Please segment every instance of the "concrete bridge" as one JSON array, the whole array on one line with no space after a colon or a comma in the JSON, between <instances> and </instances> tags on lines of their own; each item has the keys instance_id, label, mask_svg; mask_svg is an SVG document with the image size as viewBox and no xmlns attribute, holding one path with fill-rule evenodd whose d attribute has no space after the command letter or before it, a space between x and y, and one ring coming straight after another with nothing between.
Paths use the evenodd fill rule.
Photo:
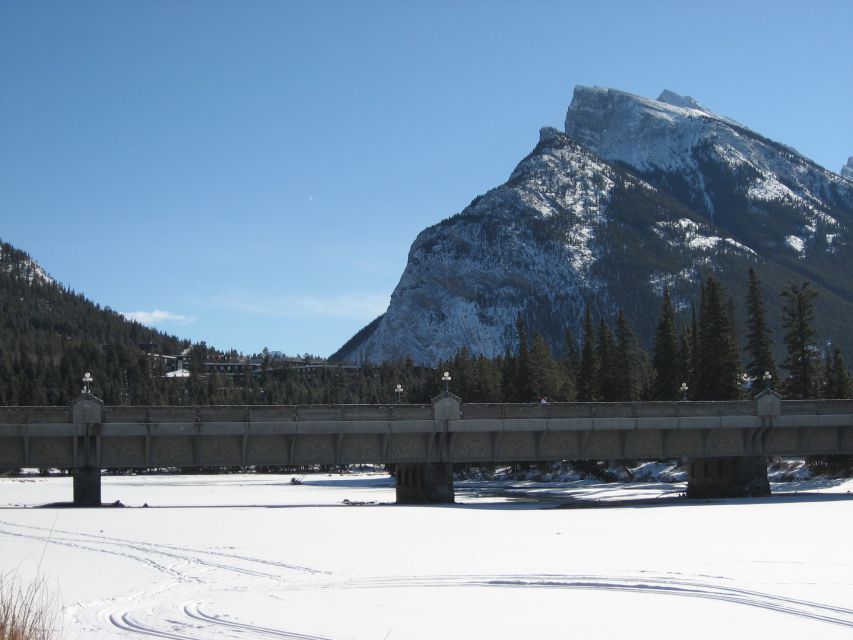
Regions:
<instances>
[{"instance_id":1,"label":"concrete bridge","mask_svg":"<svg viewBox=\"0 0 853 640\"><path fill-rule=\"evenodd\" d=\"M493 463L558 460L690 458L688 496L709 497L768 494L766 456L853 453L853 400L784 401L774 391L765 391L752 401L507 404L467 404L447 392L426 405L354 405L145 407L107 406L85 393L69 407L0 407L0 468L68 468L74 472L74 503L80 505L100 505L100 474L102 468L132 468L389 463L396 464L397 502L453 502L452 464L457 463Z\"/></svg>"}]
</instances>

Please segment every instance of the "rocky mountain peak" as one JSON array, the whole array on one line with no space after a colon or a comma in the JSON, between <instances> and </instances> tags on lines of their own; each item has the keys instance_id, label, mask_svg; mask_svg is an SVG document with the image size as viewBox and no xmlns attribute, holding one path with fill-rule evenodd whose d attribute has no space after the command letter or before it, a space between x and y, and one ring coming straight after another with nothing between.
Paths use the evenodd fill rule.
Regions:
<instances>
[{"instance_id":1,"label":"rocky mountain peak","mask_svg":"<svg viewBox=\"0 0 853 640\"><path fill-rule=\"evenodd\" d=\"M848 158L847 164L841 168L840 175L847 178L853 179L853 156Z\"/></svg>"},{"instance_id":2,"label":"rocky mountain peak","mask_svg":"<svg viewBox=\"0 0 853 640\"><path fill-rule=\"evenodd\" d=\"M690 96L683 96L675 93L667 89L666 89L658 96L657 101L684 108L695 109L707 113L712 113Z\"/></svg>"}]
</instances>

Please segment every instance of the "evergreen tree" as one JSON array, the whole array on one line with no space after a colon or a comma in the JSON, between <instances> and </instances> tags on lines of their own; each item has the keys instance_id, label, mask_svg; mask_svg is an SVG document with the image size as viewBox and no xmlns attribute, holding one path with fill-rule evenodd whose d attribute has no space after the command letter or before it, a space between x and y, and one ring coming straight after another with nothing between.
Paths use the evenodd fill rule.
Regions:
<instances>
[{"instance_id":1,"label":"evergreen tree","mask_svg":"<svg viewBox=\"0 0 853 640\"><path fill-rule=\"evenodd\" d=\"M596 391L595 387L597 375L597 365L595 354L592 317L589 309L587 307L584 318L584 341L581 354L580 365L577 378L577 400L581 402L589 402L596 400Z\"/></svg>"},{"instance_id":2,"label":"evergreen tree","mask_svg":"<svg viewBox=\"0 0 853 640\"><path fill-rule=\"evenodd\" d=\"M580 356L576 339L571 329L567 329L565 336L565 357L562 363L563 380L562 389L563 400L570 401L576 400L577 395L577 381L580 368Z\"/></svg>"},{"instance_id":3,"label":"evergreen tree","mask_svg":"<svg viewBox=\"0 0 853 640\"><path fill-rule=\"evenodd\" d=\"M556 399L560 394L560 379L558 367L543 336L537 333L534 337L529 356L530 388L534 399Z\"/></svg>"},{"instance_id":4,"label":"evergreen tree","mask_svg":"<svg viewBox=\"0 0 853 640\"><path fill-rule=\"evenodd\" d=\"M511 402L515 400L516 396L515 382L516 380L516 359L507 346L501 369L501 380L502 396L506 402Z\"/></svg>"},{"instance_id":5,"label":"evergreen tree","mask_svg":"<svg viewBox=\"0 0 853 640\"><path fill-rule=\"evenodd\" d=\"M637 400L639 393L638 385L639 367L638 349L635 336L627 323L624 313L620 308L617 319L616 332L616 346L614 362L615 370L615 401L628 401Z\"/></svg>"},{"instance_id":6,"label":"evergreen tree","mask_svg":"<svg viewBox=\"0 0 853 640\"><path fill-rule=\"evenodd\" d=\"M686 380L683 373L685 354L680 351L678 337L676 333L675 318L675 310L671 302L669 291L665 289L660 314L655 336L654 351L652 362L655 373L653 388L653 400L677 400L681 383ZM686 341L682 347L686 348Z\"/></svg>"},{"instance_id":7,"label":"evergreen tree","mask_svg":"<svg viewBox=\"0 0 853 640\"><path fill-rule=\"evenodd\" d=\"M842 399L850 397L851 389L851 382L849 373L844 363L843 357L839 348L835 347L832 352L826 359L826 372L824 376L824 390L823 397L827 399Z\"/></svg>"},{"instance_id":8,"label":"evergreen tree","mask_svg":"<svg viewBox=\"0 0 853 640\"><path fill-rule=\"evenodd\" d=\"M723 292L719 282L709 276L704 288L698 328L698 354L694 398L701 400L728 400L737 399L739 393L738 378L739 366L738 355L727 308L723 301Z\"/></svg>"},{"instance_id":9,"label":"evergreen tree","mask_svg":"<svg viewBox=\"0 0 853 640\"><path fill-rule=\"evenodd\" d=\"M784 386L786 394L794 398L803 399L814 398L817 387L817 351L813 326L814 318L814 299L817 295L808 282L804 282L801 286L791 283L783 290L782 295L784 299L782 324L785 331L784 340L786 348L786 358L782 366L789 374Z\"/></svg>"},{"instance_id":10,"label":"evergreen tree","mask_svg":"<svg viewBox=\"0 0 853 640\"><path fill-rule=\"evenodd\" d=\"M747 313L747 338L746 351L749 358L747 366L747 373L754 378L761 379L765 372L769 372L774 381L778 377L775 361L772 354L772 345L770 337L771 330L767 325L761 284L754 269L750 268L748 274L748 291L746 303Z\"/></svg>"},{"instance_id":11,"label":"evergreen tree","mask_svg":"<svg viewBox=\"0 0 853 640\"><path fill-rule=\"evenodd\" d=\"M595 345L595 357L597 364L596 389L595 394L600 401L609 402L616 401L618 395L615 350L615 345L612 332L602 317L599 322L598 334Z\"/></svg>"},{"instance_id":12,"label":"evergreen tree","mask_svg":"<svg viewBox=\"0 0 853 640\"><path fill-rule=\"evenodd\" d=\"M525 322L521 314L519 313L516 320L516 327L518 339L518 353L514 372L515 376L514 385L515 395L514 399L518 402L531 402L534 398L535 392L532 387L530 362L529 351L529 340Z\"/></svg>"}]
</instances>

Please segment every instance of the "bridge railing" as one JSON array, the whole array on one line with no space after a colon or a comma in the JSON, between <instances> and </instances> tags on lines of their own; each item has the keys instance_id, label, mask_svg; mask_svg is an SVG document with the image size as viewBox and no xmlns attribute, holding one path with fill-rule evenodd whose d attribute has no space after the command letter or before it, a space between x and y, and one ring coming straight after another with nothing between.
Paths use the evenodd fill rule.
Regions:
<instances>
[{"instance_id":1,"label":"bridge railing","mask_svg":"<svg viewBox=\"0 0 853 640\"><path fill-rule=\"evenodd\" d=\"M468 419L578 418L598 417L603 418L682 417L697 417L731 415L755 415L755 404L751 401L720 401L692 402L628 402L614 403L592 402L552 403L531 403L527 404L507 403L474 403L462 405L462 419Z\"/></svg>"},{"instance_id":2,"label":"bridge railing","mask_svg":"<svg viewBox=\"0 0 853 640\"><path fill-rule=\"evenodd\" d=\"M30 422L37 423L66 423L72 421L71 410L69 406L6 406L0 408L0 424L22 424Z\"/></svg>"},{"instance_id":3,"label":"bridge railing","mask_svg":"<svg viewBox=\"0 0 853 640\"><path fill-rule=\"evenodd\" d=\"M288 422L311 421L375 421L398 420L428 420L433 418L432 405L389 404L385 405L244 405L204 406L104 406L103 411L103 423L214 422ZM21 422L18 420L8 420L8 422Z\"/></svg>"},{"instance_id":4,"label":"bridge railing","mask_svg":"<svg viewBox=\"0 0 853 640\"><path fill-rule=\"evenodd\" d=\"M823 415L853 414L853 399L834 399L830 400L782 400L782 411L783 415L808 415L812 414Z\"/></svg>"}]
</instances>

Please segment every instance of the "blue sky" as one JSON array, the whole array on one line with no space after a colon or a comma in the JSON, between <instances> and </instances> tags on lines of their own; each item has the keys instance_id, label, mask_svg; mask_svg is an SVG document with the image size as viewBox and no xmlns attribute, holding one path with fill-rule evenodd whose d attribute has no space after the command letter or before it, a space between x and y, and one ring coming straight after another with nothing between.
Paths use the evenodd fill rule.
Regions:
<instances>
[{"instance_id":1,"label":"blue sky","mask_svg":"<svg viewBox=\"0 0 853 640\"><path fill-rule=\"evenodd\" d=\"M853 2L567 2L316 2L252 1L49 2L5 0L0 13L0 238L30 252L54 276L102 305L133 313L169 333L251 353L264 348L327 355L383 310L404 268L409 247L420 230L463 209L475 196L503 182L536 142L541 125L561 127L576 84L608 86L655 98L664 87L688 96L838 171L853 149Z\"/></svg>"}]
</instances>

